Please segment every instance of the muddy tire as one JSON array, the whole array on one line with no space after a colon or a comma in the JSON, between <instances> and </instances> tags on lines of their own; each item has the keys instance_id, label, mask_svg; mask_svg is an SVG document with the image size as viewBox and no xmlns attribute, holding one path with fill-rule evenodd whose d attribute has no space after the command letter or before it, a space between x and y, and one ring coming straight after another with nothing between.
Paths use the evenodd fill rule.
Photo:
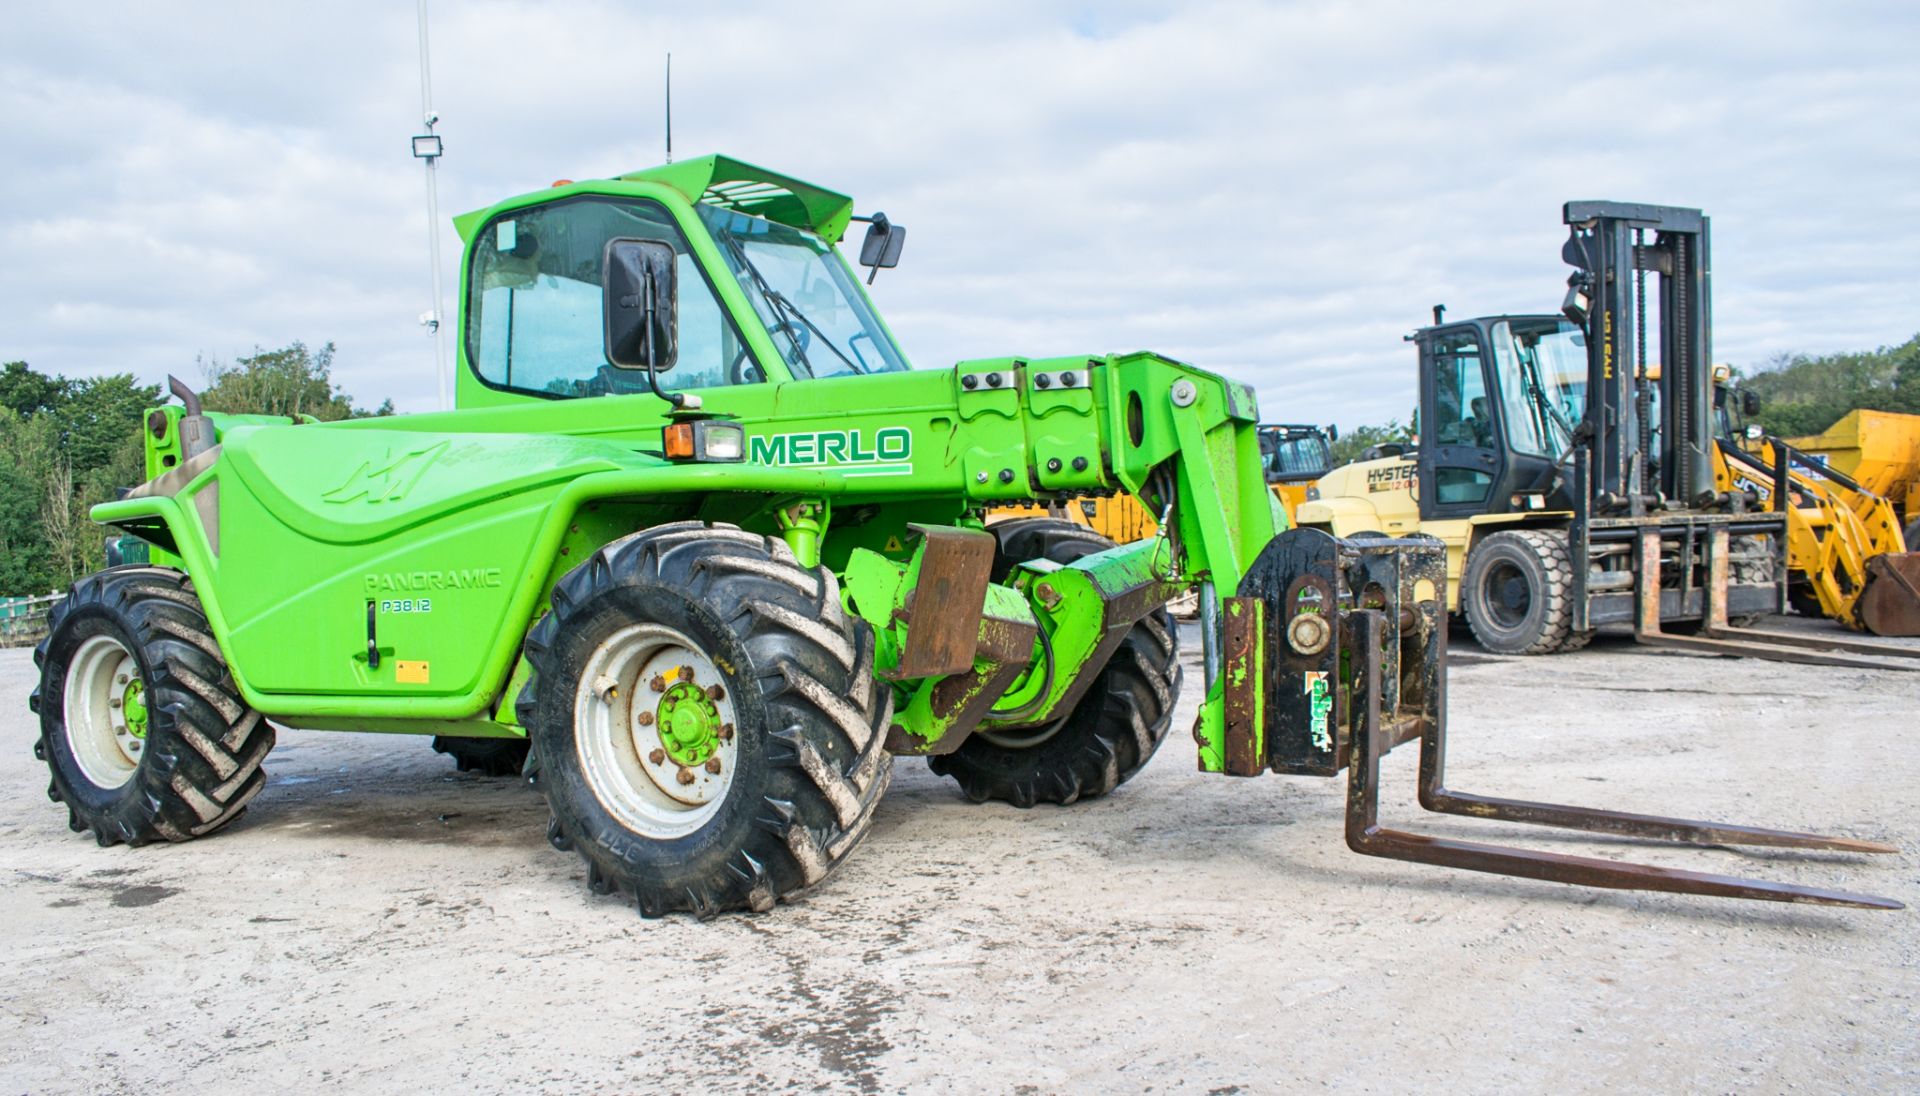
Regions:
<instances>
[{"instance_id":1,"label":"muddy tire","mask_svg":"<svg viewBox=\"0 0 1920 1096\"><path fill-rule=\"evenodd\" d=\"M1137 622L1069 714L1041 728L972 734L954 753L927 758L933 772L952 777L970 801L1000 800L1025 809L1037 803L1069 804L1109 793L1142 769L1166 737L1181 682L1177 635L1171 616L1163 608ZM993 568L995 581L1003 580L1018 562L1039 558L1066 563L1113 546L1111 541L1087 528L1057 519L1032 517L990 526L999 541Z\"/></svg>"},{"instance_id":2,"label":"muddy tire","mask_svg":"<svg viewBox=\"0 0 1920 1096\"><path fill-rule=\"evenodd\" d=\"M526 739L487 738L456 736L435 736L432 741L433 751L451 756L458 772L472 772L488 776L516 776L521 773L530 748Z\"/></svg>"},{"instance_id":3,"label":"muddy tire","mask_svg":"<svg viewBox=\"0 0 1920 1096\"><path fill-rule=\"evenodd\" d=\"M50 633L34 651L41 678L28 703L41 722L34 752L50 769L49 798L68 807L70 830L93 832L100 846L188 840L233 822L266 784L262 763L275 743L275 729L242 701L188 578L175 570L130 565L83 578L50 614Z\"/></svg>"},{"instance_id":4,"label":"muddy tire","mask_svg":"<svg viewBox=\"0 0 1920 1096\"><path fill-rule=\"evenodd\" d=\"M1573 632L1572 569L1565 532L1556 530L1512 530L1490 534L1472 548L1460 584L1460 604L1477 641L1494 654L1533 655L1573 650L1585 646L1591 635Z\"/></svg>"},{"instance_id":5,"label":"muddy tire","mask_svg":"<svg viewBox=\"0 0 1920 1096\"><path fill-rule=\"evenodd\" d=\"M611 542L560 580L552 596L552 610L532 631L525 647L535 672L516 708L533 748L526 769L551 806L550 842L581 853L593 892L625 895L647 917L685 910L703 917L738 909L766 910L827 878L865 835L892 773L884 742L893 692L873 675L874 638L865 623L845 613L832 573L799 565L784 543L725 526L683 521Z\"/></svg>"}]
</instances>

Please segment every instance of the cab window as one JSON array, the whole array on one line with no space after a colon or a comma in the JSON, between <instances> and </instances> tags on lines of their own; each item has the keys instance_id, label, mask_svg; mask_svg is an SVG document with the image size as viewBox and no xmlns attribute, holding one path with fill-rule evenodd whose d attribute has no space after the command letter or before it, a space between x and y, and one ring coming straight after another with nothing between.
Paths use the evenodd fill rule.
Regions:
<instances>
[{"instance_id":1,"label":"cab window","mask_svg":"<svg viewBox=\"0 0 1920 1096\"><path fill-rule=\"evenodd\" d=\"M603 340L602 265L606 242L617 237L660 240L673 246L678 257L678 343L676 360L658 376L663 390L685 390L756 381L763 375L667 210L654 202L587 197L507 212L484 225L474 245L468 277L467 356L478 376L491 386L555 397L616 395L650 391L645 372L615 368L605 359Z\"/></svg>"},{"instance_id":2,"label":"cab window","mask_svg":"<svg viewBox=\"0 0 1920 1096\"><path fill-rule=\"evenodd\" d=\"M1432 342L1435 383L1434 427L1436 444L1495 449L1495 436L1486 391L1478 341L1471 330L1435 337Z\"/></svg>"}]
</instances>

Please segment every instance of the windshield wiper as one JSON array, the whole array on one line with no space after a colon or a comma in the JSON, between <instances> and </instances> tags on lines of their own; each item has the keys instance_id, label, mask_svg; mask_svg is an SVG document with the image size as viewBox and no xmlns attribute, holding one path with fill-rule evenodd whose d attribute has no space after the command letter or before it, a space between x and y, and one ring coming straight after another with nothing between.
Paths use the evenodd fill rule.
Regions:
<instances>
[{"instance_id":1,"label":"windshield wiper","mask_svg":"<svg viewBox=\"0 0 1920 1096\"><path fill-rule=\"evenodd\" d=\"M770 285L746 253L744 248L731 233L724 233L725 241L735 258L746 271L756 287L785 327L803 327L817 337L856 374L867 372L846 356L820 328L786 297ZM788 336L789 342L810 377L818 376L799 338L790 332Z\"/></svg>"}]
</instances>

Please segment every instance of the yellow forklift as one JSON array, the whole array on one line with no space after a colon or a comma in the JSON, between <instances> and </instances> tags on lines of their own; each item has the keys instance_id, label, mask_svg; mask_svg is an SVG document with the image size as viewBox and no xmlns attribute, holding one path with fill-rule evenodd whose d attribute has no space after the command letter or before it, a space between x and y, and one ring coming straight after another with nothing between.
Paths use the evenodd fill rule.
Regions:
<instances>
[{"instance_id":1,"label":"yellow forklift","mask_svg":"<svg viewBox=\"0 0 1920 1096\"><path fill-rule=\"evenodd\" d=\"M1604 624L1628 625L1640 642L1697 651L1829 664L1920 670L1920 652L1845 637L1757 631L1732 625L1787 609L1788 496L1728 482L1715 422L1716 385L1711 360L1709 219L1696 209L1606 202L1573 202L1562 210L1570 234L1562 255L1574 269L1560 315L1501 315L1449 322L1436 306L1433 324L1410 335L1420 354L1420 399L1415 450L1339 468L1319 481L1317 498L1299 507L1298 523L1343 537L1424 534L1448 545L1448 604L1464 616L1482 645L1500 654L1541 654L1580 648Z\"/></svg>"}]
</instances>

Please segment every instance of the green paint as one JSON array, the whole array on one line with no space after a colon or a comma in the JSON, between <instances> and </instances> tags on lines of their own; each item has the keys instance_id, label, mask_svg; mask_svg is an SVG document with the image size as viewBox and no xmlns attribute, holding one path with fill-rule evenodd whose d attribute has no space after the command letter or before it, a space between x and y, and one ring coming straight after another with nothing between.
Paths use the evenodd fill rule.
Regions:
<instances>
[{"instance_id":1,"label":"green paint","mask_svg":"<svg viewBox=\"0 0 1920 1096\"><path fill-rule=\"evenodd\" d=\"M695 767L704 763L719 747L720 714L717 707L702 688L691 682L682 680L667 688L657 705L654 714L659 740L669 759L684 767Z\"/></svg>"},{"instance_id":2,"label":"green paint","mask_svg":"<svg viewBox=\"0 0 1920 1096\"><path fill-rule=\"evenodd\" d=\"M144 681L138 677L134 677L129 683L123 697L123 713L129 734L134 738L144 740L148 730L148 712L144 697Z\"/></svg>"}]
</instances>

